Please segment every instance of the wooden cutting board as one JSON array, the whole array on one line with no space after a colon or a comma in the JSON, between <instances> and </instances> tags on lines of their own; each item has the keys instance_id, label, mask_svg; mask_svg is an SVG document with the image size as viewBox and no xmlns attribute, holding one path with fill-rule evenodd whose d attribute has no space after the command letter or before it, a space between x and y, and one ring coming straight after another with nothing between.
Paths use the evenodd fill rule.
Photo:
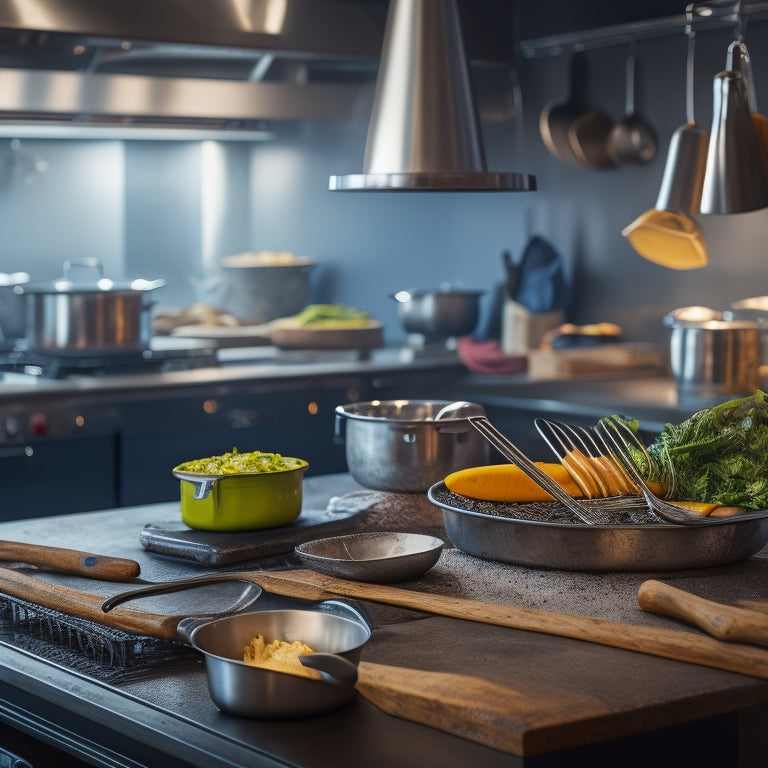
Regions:
<instances>
[{"instance_id":1,"label":"wooden cutting board","mask_svg":"<svg viewBox=\"0 0 768 768\"><path fill-rule=\"evenodd\" d=\"M381 347L383 343L383 325L377 321L372 321L365 327L355 328L311 327L299 325L294 318L281 318L273 321L269 324L269 333L272 343L278 347L288 349L294 348L309 349L371 349Z\"/></svg>"},{"instance_id":2,"label":"wooden cutting board","mask_svg":"<svg viewBox=\"0 0 768 768\"><path fill-rule=\"evenodd\" d=\"M527 375L529 379L540 380L649 368L664 370L666 363L665 352L660 348L647 343L628 343L604 344L598 346L555 350L534 350L528 353Z\"/></svg>"}]
</instances>

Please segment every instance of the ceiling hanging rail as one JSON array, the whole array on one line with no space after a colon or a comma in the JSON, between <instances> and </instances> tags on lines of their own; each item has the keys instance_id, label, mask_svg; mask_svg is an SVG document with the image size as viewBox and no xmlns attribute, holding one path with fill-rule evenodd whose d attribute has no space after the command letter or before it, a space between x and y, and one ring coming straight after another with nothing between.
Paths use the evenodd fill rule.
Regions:
<instances>
[{"instance_id":1,"label":"ceiling hanging rail","mask_svg":"<svg viewBox=\"0 0 768 768\"><path fill-rule=\"evenodd\" d=\"M620 46L645 39L651 39L666 35L681 34L685 31L687 20L685 13L674 15L538 38L525 39L520 42L522 54L526 59L532 59L558 55L578 49L582 50ZM722 28L732 26L739 16L739 4L741 7L741 15L749 18L750 23L768 18L768 2L741 2L730 0L723 2L716 1L695 3L696 25L698 30Z\"/></svg>"}]
</instances>

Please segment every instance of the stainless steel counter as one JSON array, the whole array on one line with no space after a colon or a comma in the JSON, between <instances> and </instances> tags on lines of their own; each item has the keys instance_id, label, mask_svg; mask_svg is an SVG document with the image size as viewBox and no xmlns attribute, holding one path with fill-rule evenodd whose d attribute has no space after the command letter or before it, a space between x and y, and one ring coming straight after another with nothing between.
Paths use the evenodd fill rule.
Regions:
<instances>
[{"instance_id":1,"label":"stainless steel counter","mask_svg":"<svg viewBox=\"0 0 768 768\"><path fill-rule=\"evenodd\" d=\"M402 371L465 370L455 354L420 355L405 347L389 347L373 350L367 358L360 358L356 352L323 350L314 354L304 351L294 354L289 351L281 352L272 348L255 347L251 350L219 350L220 365L184 370L92 376L86 374L60 379L17 373L0 373L0 403L21 399L30 400L83 396L111 398L127 393L137 393L230 385L255 381L276 381L288 379L317 378L330 375L372 374Z\"/></svg>"}]
</instances>

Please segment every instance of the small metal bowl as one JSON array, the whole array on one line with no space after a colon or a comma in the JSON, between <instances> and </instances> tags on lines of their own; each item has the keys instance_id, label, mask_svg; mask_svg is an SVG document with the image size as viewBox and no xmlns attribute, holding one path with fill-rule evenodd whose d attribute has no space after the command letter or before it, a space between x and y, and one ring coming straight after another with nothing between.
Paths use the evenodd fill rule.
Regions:
<instances>
[{"instance_id":1,"label":"small metal bowl","mask_svg":"<svg viewBox=\"0 0 768 768\"><path fill-rule=\"evenodd\" d=\"M307 567L328 575L359 581L377 583L392 583L418 577L435 565L445 544L441 539L427 535L399 532L370 532L320 539L304 543L295 547L296 554Z\"/></svg>"}]
</instances>

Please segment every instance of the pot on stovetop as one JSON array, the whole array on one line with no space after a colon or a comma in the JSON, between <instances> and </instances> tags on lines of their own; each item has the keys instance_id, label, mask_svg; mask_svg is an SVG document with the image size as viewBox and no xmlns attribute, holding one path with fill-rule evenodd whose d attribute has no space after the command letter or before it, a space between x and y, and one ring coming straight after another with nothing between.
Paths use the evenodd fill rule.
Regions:
<instances>
[{"instance_id":1,"label":"pot on stovetop","mask_svg":"<svg viewBox=\"0 0 768 768\"><path fill-rule=\"evenodd\" d=\"M398 317L401 324L408 333L421 335L430 340L443 340L463 336L472 332L478 324L480 305L480 299L485 291L459 289L446 284L441 286L436 290L415 290L399 291L391 297L398 302Z\"/></svg>"},{"instance_id":2,"label":"pot on stovetop","mask_svg":"<svg viewBox=\"0 0 768 768\"><path fill-rule=\"evenodd\" d=\"M63 276L50 283L20 285L15 288L16 293L27 296L27 338L32 349L58 353L111 352L138 351L148 348L152 332L150 312L153 303L149 299L150 292L166 283L161 280L148 281L141 279L120 283L104 278L101 260L90 258L68 260L64 263ZM73 281L71 274L76 267L98 274L96 279L85 281Z\"/></svg>"}]
</instances>

